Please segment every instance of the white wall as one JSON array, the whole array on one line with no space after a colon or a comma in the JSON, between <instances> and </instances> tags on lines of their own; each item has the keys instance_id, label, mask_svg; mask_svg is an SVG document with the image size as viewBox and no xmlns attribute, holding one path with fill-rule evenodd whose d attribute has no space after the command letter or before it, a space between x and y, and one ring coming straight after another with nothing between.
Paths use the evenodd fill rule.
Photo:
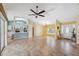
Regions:
<instances>
[{"instance_id":1,"label":"white wall","mask_svg":"<svg viewBox=\"0 0 79 59\"><path fill-rule=\"evenodd\" d=\"M34 30L34 37L41 36L42 34L43 27L40 25L35 25ZM32 38L32 36L33 32L31 31L33 31L32 28L34 26L30 25L28 27L28 37L31 38Z\"/></svg>"},{"instance_id":2,"label":"white wall","mask_svg":"<svg viewBox=\"0 0 79 59\"><path fill-rule=\"evenodd\" d=\"M28 28L28 38L32 38L32 25L29 25Z\"/></svg>"},{"instance_id":3,"label":"white wall","mask_svg":"<svg viewBox=\"0 0 79 59\"><path fill-rule=\"evenodd\" d=\"M42 25L36 24L34 28L34 35L37 36L41 36L42 34L43 29Z\"/></svg>"}]
</instances>

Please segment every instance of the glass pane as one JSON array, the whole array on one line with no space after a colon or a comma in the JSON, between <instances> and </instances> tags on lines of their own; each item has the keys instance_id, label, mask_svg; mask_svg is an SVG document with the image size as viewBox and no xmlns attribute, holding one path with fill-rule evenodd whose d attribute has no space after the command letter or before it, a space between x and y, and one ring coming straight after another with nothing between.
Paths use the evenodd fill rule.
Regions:
<instances>
[{"instance_id":1,"label":"glass pane","mask_svg":"<svg viewBox=\"0 0 79 59\"><path fill-rule=\"evenodd\" d=\"M2 18L0 18L0 49L2 50L4 48L5 44L5 30L4 25L5 27L4 20L3 22Z\"/></svg>"},{"instance_id":2,"label":"glass pane","mask_svg":"<svg viewBox=\"0 0 79 59\"><path fill-rule=\"evenodd\" d=\"M1 51L1 17L0 19L0 53Z\"/></svg>"}]
</instances>

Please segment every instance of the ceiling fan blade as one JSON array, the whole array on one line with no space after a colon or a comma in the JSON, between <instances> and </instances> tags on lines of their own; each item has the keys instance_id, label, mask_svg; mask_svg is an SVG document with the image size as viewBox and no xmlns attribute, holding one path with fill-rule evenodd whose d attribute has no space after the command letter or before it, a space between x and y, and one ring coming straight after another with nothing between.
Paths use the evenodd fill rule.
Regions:
<instances>
[{"instance_id":1,"label":"ceiling fan blade","mask_svg":"<svg viewBox=\"0 0 79 59\"><path fill-rule=\"evenodd\" d=\"M40 15L38 16L45 17L44 15Z\"/></svg>"},{"instance_id":2,"label":"ceiling fan blade","mask_svg":"<svg viewBox=\"0 0 79 59\"><path fill-rule=\"evenodd\" d=\"M37 14L29 14L29 16L35 16Z\"/></svg>"},{"instance_id":3,"label":"ceiling fan blade","mask_svg":"<svg viewBox=\"0 0 79 59\"><path fill-rule=\"evenodd\" d=\"M44 13L46 11L44 10L43 10L38 13L39 14Z\"/></svg>"},{"instance_id":4,"label":"ceiling fan blade","mask_svg":"<svg viewBox=\"0 0 79 59\"><path fill-rule=\"evenodd\" d=\"M30 11L31 11L36 14L37 14L34 10L30 9Z\"/></svg>"}]
</instances>

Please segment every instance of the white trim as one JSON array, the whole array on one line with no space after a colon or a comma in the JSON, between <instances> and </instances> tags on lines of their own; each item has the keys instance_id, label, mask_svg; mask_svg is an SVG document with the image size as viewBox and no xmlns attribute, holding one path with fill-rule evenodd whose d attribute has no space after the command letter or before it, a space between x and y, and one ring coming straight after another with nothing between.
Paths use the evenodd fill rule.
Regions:
<instances>
[{"instance_id":1,"label":"white trim","mask_svg":"<svg viewBox=\"0 0 79 59\"><path fill-rule=\"evenodd\" d=\"M7 46L7 38L8 40L7 35L7 22L1 12L0 11L0 16L4 22L5 29L4 27L5 31L5 37L4 35L5 39L5 46Z\"/></svg>"}]
</instances>

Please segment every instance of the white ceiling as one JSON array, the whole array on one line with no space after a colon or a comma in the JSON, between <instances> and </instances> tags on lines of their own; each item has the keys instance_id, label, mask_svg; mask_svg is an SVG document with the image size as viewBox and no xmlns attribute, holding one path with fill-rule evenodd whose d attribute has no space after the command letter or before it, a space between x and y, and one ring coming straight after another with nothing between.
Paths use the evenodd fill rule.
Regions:
<instances>
[{"instance_id":1,"label":"white ceiling","mask_svg":"<svg viewBox=\"0 0 79 59\"><path fill-rule=\"evenodd\" d=\"M23 17L26 19L29 19L42 24L46 24L55 23L57 19L58 20L62 22L65 21L75 21L79 20L78 18L79 14L79 4L75 3L7 3L5 4L7 12L6 10L6 12L9 20L13 20L14 18L14 16ZM38 5L39 7L39 11L43 10L47 11L44 13L45 17L40 17L36 19L36 18L32 16L29 16L27 15L33 13L29 10L32 9L36 10L35 9L35 6Z\"/></svg>"}]
</instances>

